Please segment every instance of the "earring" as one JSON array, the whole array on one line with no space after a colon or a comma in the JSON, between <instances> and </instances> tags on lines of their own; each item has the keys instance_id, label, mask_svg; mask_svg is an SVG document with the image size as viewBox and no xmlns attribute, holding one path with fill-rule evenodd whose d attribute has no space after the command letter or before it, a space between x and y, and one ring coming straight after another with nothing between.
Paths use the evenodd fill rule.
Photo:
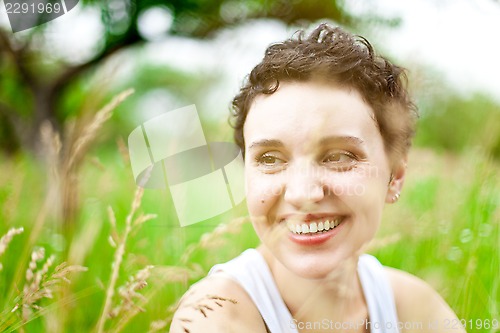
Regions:
<instances>
[{"instance_id":1,"label":"earring","mask_svg":"<svg viewBox=\"0 0 500 333\"><path fill-rule=\"evenodd\" d=\"M392 201L394 203L398 201L400 197L400 193L397 193L393 196Z\"/></svg>"}]
</instances>

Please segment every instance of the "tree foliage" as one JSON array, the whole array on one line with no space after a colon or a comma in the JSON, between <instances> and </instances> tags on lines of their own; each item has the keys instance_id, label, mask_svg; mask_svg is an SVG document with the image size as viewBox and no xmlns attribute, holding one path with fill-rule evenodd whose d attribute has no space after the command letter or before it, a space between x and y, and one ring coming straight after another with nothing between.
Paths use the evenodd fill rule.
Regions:
<instances>
[{"instance_id":1,"label":"tree foliage","mask_svg":"<svg viewBox=\"0 0 500 333\"><path fill-rule=\"evenodd\" d=\"M50 122L57 131L62 131L69 114L68 110L62 109L68 90L75 87L84 74L95 68L119 51L148 41L140 33L138 28L140 15L150 8L163 7L172 14L172 24L168 34L196 38L209 38L215 32L222 28L238 24L248 19L271 18L280 20L288 24L294 24L326 18L347 25L354 25L355 19L346 12L340 1L307 0L281 1L257 0L172 0L168 1L154 0L108 0L104 1L92 0L82 0L80 6L99 8L104 31L102 38L102 47L86 62L74 65L60 61L55 65L48 66L43 60L44 55L36 43L42 41L46 25L30 29L28 37L20 38L5 29L0 29L0 149L12 152L22 148L36 150L41 126L45 122Z\"/></svg>"}]
</instances>

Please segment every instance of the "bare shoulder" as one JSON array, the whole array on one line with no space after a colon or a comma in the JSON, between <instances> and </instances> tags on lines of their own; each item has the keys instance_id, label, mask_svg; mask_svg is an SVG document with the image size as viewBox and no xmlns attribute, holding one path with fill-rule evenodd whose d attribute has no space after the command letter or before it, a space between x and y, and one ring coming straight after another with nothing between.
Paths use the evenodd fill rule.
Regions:
<instances>
[{"instance_id":1,"label":"bare shoulder","mask_svg":"<svg viewBox=\"0 0 500 333\"><path fill-rule=\"evenodd\" d=\"M450 323L458 319L453 311L444 300L433 288L420 278L406 272L393 268L385 267L390 282L393 289L399 321L411 328L402 332L436 332L446 330L452 332L466 332L462 329L452 329Z\"/></svg>"},{"instance_id":2,"label":"bare shoulder","mask_svg":"<svg viewBox=\"0 0 500 333\"><path fill-rule=\"evenodd\" d=\"M266 332L264 323L257 309L247 293L239 284L227 276L222 273L207 277L192 286L181 299L179 306L173 317L170 329L170 333L196 333L200 332L204 333L241 332Z\"/></svg>"}]
</instances>

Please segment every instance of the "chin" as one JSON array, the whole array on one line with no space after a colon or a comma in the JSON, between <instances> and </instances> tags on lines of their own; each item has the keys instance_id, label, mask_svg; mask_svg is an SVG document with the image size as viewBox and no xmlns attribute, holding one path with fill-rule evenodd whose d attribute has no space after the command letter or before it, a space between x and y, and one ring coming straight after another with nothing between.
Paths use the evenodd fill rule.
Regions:
<instances>
[{"instance_id":1,"label":"chin","mask_svg":"<svg viewBox=\"0 0 500 333\"><path fill-rule=\"evenodd\" d=\"M287 268L298 277L309 280L327 280L335 269L327 267L316 267L318 266L312 267L292 267L288 266Z\"/></svg>"},{"instance_id":2,"label":"chin","mask_svg":"<svg viewBox=\"0 0 500 333\"><path fill-rule=\"evenodd\" d=\"M333 253L328 253L322 254L313 252L299 255L288 255L291 253L286 251L287 255L279 255L278 260L285 268L294 274L304 279L319 280L334 278L339 274L336 272L341 272L345 269L345 265L351 263L357 263L357 257L352 253L347 253L350 251L343 251L339 249Z\"/></svg>"}]
</instances>

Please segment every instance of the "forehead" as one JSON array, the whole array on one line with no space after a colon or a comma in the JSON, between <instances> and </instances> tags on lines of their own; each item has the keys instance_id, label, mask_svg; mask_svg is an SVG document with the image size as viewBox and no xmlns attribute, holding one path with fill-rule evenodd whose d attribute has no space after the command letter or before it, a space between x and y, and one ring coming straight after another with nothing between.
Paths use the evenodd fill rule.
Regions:
<instances>
[{"instance_id":1,"label":"forehead","mask_svg":"<svg viewBox=\"0 0 500 333\"><path fill-rule=\"evenodd\" d=\"M260 95L256 97L245 122L244 131L245 141L248 148L252 141L267 139L277 139L297 144L312 143L316 139L321 140L323 136L333 135L357 137L365 141L370 141L380 136L371 108L356 90L340 87L330 84L318 82L284 82L276 92L270 95Z\"/></svg>"}]
</instances>

